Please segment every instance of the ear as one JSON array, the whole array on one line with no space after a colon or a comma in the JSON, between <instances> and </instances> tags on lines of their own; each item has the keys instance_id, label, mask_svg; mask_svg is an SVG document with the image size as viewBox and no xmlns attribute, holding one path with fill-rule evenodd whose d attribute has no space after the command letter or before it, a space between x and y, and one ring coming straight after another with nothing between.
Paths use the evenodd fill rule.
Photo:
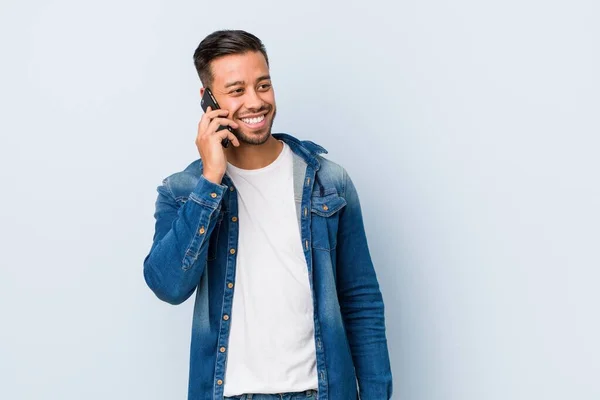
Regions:
<instances>
[{"instance_id":1,"label":"ear","mask_svg":"<svg viewBox=\"0 0 600 400\"><path fill-rule=\"evenodd\" d=\"M205 89L206 88L202 87L200 89L200 97L202 98L204 94Z\"/></svg>"}]
</instances>

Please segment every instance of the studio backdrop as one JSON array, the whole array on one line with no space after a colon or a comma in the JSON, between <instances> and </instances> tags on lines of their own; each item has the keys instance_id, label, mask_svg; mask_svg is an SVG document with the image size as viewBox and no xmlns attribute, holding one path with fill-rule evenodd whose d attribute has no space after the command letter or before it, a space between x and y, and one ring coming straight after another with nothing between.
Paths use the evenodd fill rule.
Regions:
<instances>
[{"instance_id":1,"label":"studio backdrop","mask_svg":"<svg viewBox=\"0 0 600 400\"><path fill-rule=\"evenodd\" d=\"M384 300L395 400L591 400L600 398L600 291L600 157L599 5L595 0L421 1L224 1L2 1L0 8L0 228L0 398L14 400L52 399L63 400L180 400L186 397L193 298L176 307L159 301L145 285L141 266L153 240L155 190L164 177L181 170L199 156L194 141L202 112L192 54L201 39L217 29L244 29L260 37L267 47L278 109L274 130L320 143L331 158L347 169L359 192L370 247Z\"/></svg>"}]
</instances>

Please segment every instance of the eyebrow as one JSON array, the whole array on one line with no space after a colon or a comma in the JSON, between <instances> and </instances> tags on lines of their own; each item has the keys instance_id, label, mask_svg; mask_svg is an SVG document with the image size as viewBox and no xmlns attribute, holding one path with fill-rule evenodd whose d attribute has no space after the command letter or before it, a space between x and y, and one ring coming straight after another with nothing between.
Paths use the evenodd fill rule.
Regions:
<instances>
[{"instance_id":1,"label":"eyebrow","mask_svg":"<svg viewBox=\"0 0 600 400\"><path fill-rule=\"evenodd\" d=\"M244 85L246 83L243 81L235 81L233 82L228 83L223 87L228 88L234 86L240 85ZM255 81L257 82L265 80L269 80L271 79L270 75L265 75L260 77Z\"/></svg>"},{"instance_id":2,"label":"eyebrow","mask_svg":"<svg viewBox=\"0 0 600 400\"><path fill-rule=\"evenodd\" d=\"M233 87L231 86L243 85L244 83L244 81L234 81L236 82L231 82L226 84L225 87L226 88Z\"/></svg>"}]
</instances>

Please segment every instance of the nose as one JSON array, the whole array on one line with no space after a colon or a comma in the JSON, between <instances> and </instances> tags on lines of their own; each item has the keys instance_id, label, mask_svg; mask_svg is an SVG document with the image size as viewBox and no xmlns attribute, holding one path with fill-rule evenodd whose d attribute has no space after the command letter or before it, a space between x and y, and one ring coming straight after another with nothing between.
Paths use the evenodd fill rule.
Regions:
<instances>
[{"instance_id":1,"label":"nose","mask_svg":"<svg viewBox=\"0 0 600 400\"><path fill-rule=\"evenodd\" d=\"M245 105L247 109L256 112L262 108L264 104L263 100L255 90L250 90L245 93L247 93L245 101Z\"/></svg>"}]
</instances>

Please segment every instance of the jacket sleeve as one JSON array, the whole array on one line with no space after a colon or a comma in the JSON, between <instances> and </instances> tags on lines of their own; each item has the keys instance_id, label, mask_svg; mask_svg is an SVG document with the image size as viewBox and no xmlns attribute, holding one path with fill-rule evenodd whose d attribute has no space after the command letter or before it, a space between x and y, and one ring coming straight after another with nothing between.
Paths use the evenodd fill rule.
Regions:
<instances>
[{"instance_id":1,"label":"jacket sleeve","mask_svg":"<svg viewBox=\"0 0 600 400\"><path fill-rule=\"evenodd\" d=\"M377 400L390 399L392 395L392 377L386 338L383 300L369 251L357 192L349 176L344 169L344 187L343 191L347 204L341 211L338 229L337 246L337 287L338 297L357 377L360 400Z\"/></svg>"},{"instance_id":2,"label":"jacket sleeve","mask_svg":"<svg viewBox=\"0 0 600 400\"><path fill-rule=\"evenodd\" d=\"M196 186L190 194L187 201L181 206L177 203L169 185L169 178L165 179L157 189L158 195L155 205L155 231L151 248L143 263L144 278L147 284L159 299L174 305L182 303L191 296L199 282L205 267L209 240L211 234L216 224L221 202L226 186L215 184L201 176Z\"/></svg>"}]
</instances>

